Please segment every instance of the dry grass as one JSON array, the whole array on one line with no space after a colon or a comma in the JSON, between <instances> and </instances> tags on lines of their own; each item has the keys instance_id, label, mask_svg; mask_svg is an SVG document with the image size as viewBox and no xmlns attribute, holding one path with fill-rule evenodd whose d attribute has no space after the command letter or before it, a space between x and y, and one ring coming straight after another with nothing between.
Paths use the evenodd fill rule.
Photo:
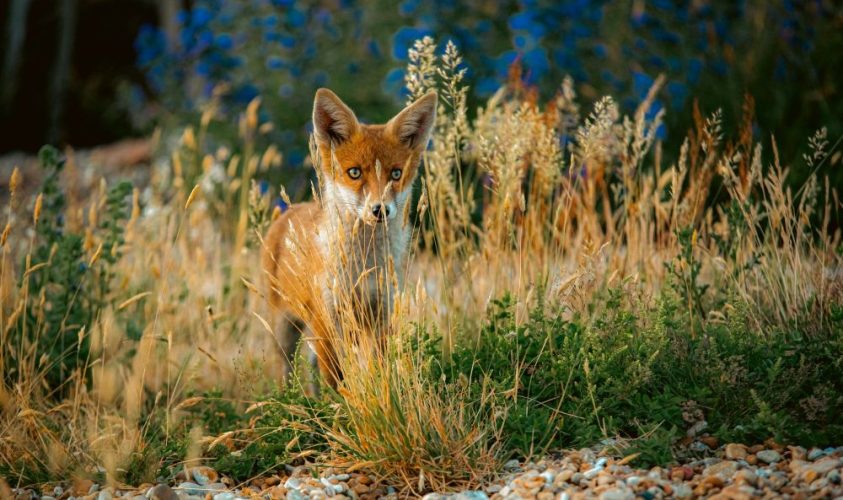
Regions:
<instances>
[{"instance_id":1,"label":"dry grass","mask_svg":"<svg viewBox=\"0 0 843 500\"><path fill-rule=\"evenodd\" d=\"M780 165L773 141L766 156L751 133L751 103L737 139L723 139L719 113L704 116L699 112L675 162L666 163L655 134L662 117L645 118L662 79L633 116L622 116L612 98L602 98L584 118L568 79L551 102L539 103L534 92L515 83L501 90L469 121L459 56L452 45L438 58L429 39L412 49L408 80L412 99L435 87L442 99L434 142L425 159L420 200L414 218L418 243L408 270L387 269L381 282L393 282L402 272L405 284L391 316L397 337L413 334L412 323L422 323L443 333L447 352L459 326L479 323L490 300L507 291L515 296L522 317L539 298L586 317L596 292L622 283L637 299L652 300L666 284L666 264L683 255L681 232L690 231L691 259L699 264L698 281L735 292L748 306L748 315L759 328L797 321L808 331L821 331L843 290L839 232L829 228L832 213L840 207L835 189L815 177L796 193L786 185L787 167ZM50 301L30 294L28 282L39 208L14 190L20 179L13 179L0 260L0 361L4 375L0 391L0 464L12 483L105 472L110 482L121 483L149 447L150 414L162 413L166 428L178 426L189 391L217 388L234 401L246 403L269 390L281 376L279 357L269 327L271 317L259 289L258 234L272 214L267 197L253 188L252 179L283 163L275 148L261 146L257 100L242 115L237 153L209 144L206 132L219 110L213 101L197 127L161 141L149 185L136 191L120 259L111 267L110 292L94 321L73 330L90 342L90 355L68 376L61 399L45 386L44 370L61 359L44 359L39 343L50 342L35 332L14 336L24 313L32 314L30 324L47 331ZM347 349L339 359L346 377L338 400L339 424L320 422L332 450L323 460L342 466L369 468L416 491L476 482L500 466L493 423L456 386L444 392L422 381L417 360L396 341L383 353L366 344L365 328L346 310L343 331L334 334ZM96 190L88 198L68 200L67 228L85 235L85 260L96 263L105 190ZM814 166L828 158L819 135L810 154ZM82 168L69 166L63 181L71 185ZM677 274L690 278L693 264L683 259ZM726 312L713 310L704 321L718 322ZM154 464L134 477L154 477ZM560 134L571 138L572 148L559 143ZM728 236L733 245L726 250L717 244Z\"/></svg>"}]
</instances>

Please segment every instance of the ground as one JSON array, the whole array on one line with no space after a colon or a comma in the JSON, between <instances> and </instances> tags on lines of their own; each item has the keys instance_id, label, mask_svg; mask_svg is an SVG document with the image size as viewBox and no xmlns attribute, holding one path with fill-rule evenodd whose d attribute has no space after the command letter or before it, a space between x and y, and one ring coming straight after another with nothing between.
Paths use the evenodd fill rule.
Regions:
<instances>
[{"instance_id":1,"label":"ground","mask_svg":"<svg viewBox=\"0 0 843 500\"><path fill-rule=\"evenodd\" d=\"M427 493L425 500L533 499L546 500L556 499L599 498L607 500L673 498L747 499L756 498L843 498L843 447L810 450L796 446L783 446L769 442L763 445L749 446L732 443L709 451L710 456L670 467L637 468L634 454L623 458L604 456L593 448L567 452L541 461L523 463L513 460L505 464L503 472L494 480L472 490L446 493ZM382 483L373 475L362 472L347 473L305 465L255 479L245 484L235 484L212 469L204 466L189 469L190 479L182 472L172 484L144 485L137 487L105 487L88 480L42 487L41 491L25 490L5 491L21 500L28 498L106 500L117 498L168 500L302 499L307 498L403 498L416 496Z\"/></svg>"}]
</instances>

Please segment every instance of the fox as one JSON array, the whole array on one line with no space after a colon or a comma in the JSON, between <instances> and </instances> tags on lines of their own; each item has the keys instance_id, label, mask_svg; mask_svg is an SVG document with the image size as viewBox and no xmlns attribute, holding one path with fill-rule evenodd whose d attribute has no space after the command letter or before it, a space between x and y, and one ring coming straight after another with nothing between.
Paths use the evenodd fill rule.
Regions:
<instances>
[{"instance_id":1,"label":"fox","mask_svg":"<svg viewBox=\"0 0 843 500\"><path fill-rule=\"evenodd\" d=\"M275 219L267 230L262 248L262 266L284 363L284 378L288 379L292 371L292 356L304 332L319 371L330 387L336 390L343 377L337 358L345 346L336 345L343 327L339 308L351 309L358 322L375 339L374 348L383 347L389 332L389 317L402 277L412 230L409 220L409 206L423 153L426 149L435 124L438 98L433 90L407 106L385 124L362 124L351 109L332 90L321 88L315 92L312 117L319 195L315 201L292 204ZM397 279L384 278L390 268ZM346 294L338 293L338 289L351 290Z\"/></svg>"}]
</instances>

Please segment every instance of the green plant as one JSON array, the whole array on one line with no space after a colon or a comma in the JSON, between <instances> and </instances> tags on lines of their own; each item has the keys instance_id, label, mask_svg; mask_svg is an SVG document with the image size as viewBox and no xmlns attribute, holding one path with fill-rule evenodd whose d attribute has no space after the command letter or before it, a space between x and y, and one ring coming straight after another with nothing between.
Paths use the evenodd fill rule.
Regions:
<instances>
[{"instance_id":1,"label":"green plant","mask_svg":"<svg viewBox=\"0 0 843 500\"><path fill-rule=\"evenodd\" d=\"M12 329L10 340L20 354L34 348L35 354L26 358L10 356L11 366L3 373L7 383L13 377L21 377L24 370L43 370L48 390L61 392L69 379L78 376L78 370L85 369L89 354L90 342L85 333L86 328L90 329L102 308L108 303L110 284L114 277L112 268L121 256L125 223L128 218L128 204L126 198L132 186L125 182L119 183L109 190L104 201L105 215L92 229L92 238L100 242L92 254L85 249L89 241L83 233L69 230L65 224L66 199L60 185L60 176L65 163L59 151L51 147L43 147L39 155L40 163L47 173L34 209L35 236L31 243L32 248L23 265L24 270L20 287L29 298L24 312Z\"/></svg>"}]
</instances>

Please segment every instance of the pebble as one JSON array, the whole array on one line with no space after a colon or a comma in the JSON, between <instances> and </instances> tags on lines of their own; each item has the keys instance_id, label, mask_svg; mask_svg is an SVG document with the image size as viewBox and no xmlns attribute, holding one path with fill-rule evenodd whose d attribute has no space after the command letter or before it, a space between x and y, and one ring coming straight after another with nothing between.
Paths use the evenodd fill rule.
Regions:
<instances>
[{"instance_id":1,"label":"pebble","mask_svg":"<svg viewBox=\"0 0 843 500\"><path fill-rule=\"evenodd\" d=\"M781 461L782 457L781 457L780 453L774 450L763 450L756 453L757 458L762 461L769 464L775 463Z\"/></svg>"},{"instance_id":2,"label":"pebble","mask_svg":"<svg viewBox=\"0 0 843 500\"><path fill-rule=\"evenodd\" d=\"M747 450L746 446L739 444L731 443L726 445L725 450L725 455L727 459L734 460L741 460L747 458Z\"/></svg>"},{"instance_id":3,"label":"pebble","mask_svg":"<svg viewBox=\"0 0 843 500\"><path fill-rule=\"evenodd\" d=\"M599 447L569 452L552 459L523 463L514 459L507 462L501 474L479 490L428 493L423 500L506 500L510 499L563 500L594 498L609 500L659 500L665 498L687 499L696 495L715 499L790 498L843 498L843 448L807 449L768 441L763 445L747 446L735 443L708 450L699 458L681 461L672 467L635 468L632 462L604 456L605 450ZM260 498L264 500L351 499L400 498L394 485L379 483L375 477L362 472L340 473L329 468L319 477L306 465L283 469L271 475L249 481L248 486L237 486L235 481L218 473L209 467L193 467L175 489L163 484L124 489L101 486L85 478L42 489L44 495L32 490L15 490L15 499L65 500L71 497L81 500L236 500Z\"/></svg>"},{"instance_id":4,"label":"pebble","mask_svg":"<svg viewBox=\"0 0 843 500\"><path fill-rule=\"evenodd\" d=\"M148 491L147 497L151 500L179 500L179 498L173 490L168 485L162 484L153 487Z\"/></svg>"}]
</instances>

